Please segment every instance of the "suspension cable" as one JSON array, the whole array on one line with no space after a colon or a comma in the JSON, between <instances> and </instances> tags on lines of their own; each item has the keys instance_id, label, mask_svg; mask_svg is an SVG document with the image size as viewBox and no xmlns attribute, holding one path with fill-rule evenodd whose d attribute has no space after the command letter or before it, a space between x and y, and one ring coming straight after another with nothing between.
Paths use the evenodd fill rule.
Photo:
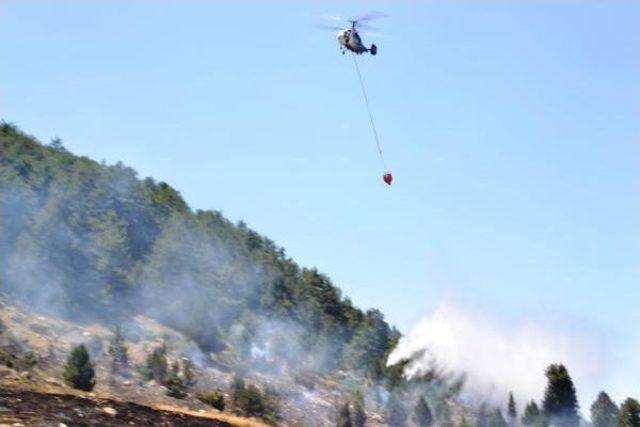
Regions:
<instances>
[{"instance_id":1,"label":"suspension cable","mask_svg":"<svg viewBox=\"0 0 640 427\"><path fill-rule=\"evenodd\" d=\"M356 58L356 54L352 52L352 55L355 66L360 84L364 101L366 106L371 126L374 136L377 148L383 169L385 170L387 169L382 150L376 126L375 125L374 118L371 110L369 101L360 69Z\"/></svg>"}]
</instances>

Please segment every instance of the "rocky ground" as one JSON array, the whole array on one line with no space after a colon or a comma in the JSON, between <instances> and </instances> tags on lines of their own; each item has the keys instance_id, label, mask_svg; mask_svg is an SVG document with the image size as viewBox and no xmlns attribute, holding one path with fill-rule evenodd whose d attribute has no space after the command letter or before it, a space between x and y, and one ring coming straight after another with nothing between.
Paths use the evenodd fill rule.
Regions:
<instances>
[{"instance_id":1,"label":"rocky ground","mask_svg":"<svg viewBox=\"0 0 640 427\"><path fill-rule=\"evenodd\" d=\"M0 424L20 423L26 426L56 426L60 423L70 426L97 425L236 425L255 426L264 425L258 420L236 416L232 407L220 412L196 399L196 392L218 390L223 392L226 401L230 403L229 386L236 371L224 355L205 355L190 341L176 331L143 316L138 316L123 325L129 354L130 368L125 374L115 376L110 373L108 349L113 333L109 327L98 323L90 324L75 323L58 317L32 313L0 295L0 387L2 399L0 403ZM278 391L281 421L277 424L284 426L334 426L337 408L344 400L346 379L325 378L312 374L303 381L298 379L299 373L281 372L275 376L246 366L243 376L247 381L260 387L270 387ZM165 388L154 381L144 381L135 368L143 363L147 354L162 343L168 346L170 361L188 359L195 363L197 384L191 388L186 399L175 399L167 396ZM82 393L65 386L62 377L62 367L71 349L78 344L86 344L96 368L97 384L92 393ZM367 427L384 426L381 413L372 410L368 415ZM118 415L106 414L103 402L108 402ZM163 412L158 408L172 408L182 413ZM202 416L212 417L219 421L206 420ZM85 413L84 418L77 415L76 410ZM29 365L30 360L36 361L33 366ZM189 418L187 414L198 416Z\"/></svg>"}]
</instances>

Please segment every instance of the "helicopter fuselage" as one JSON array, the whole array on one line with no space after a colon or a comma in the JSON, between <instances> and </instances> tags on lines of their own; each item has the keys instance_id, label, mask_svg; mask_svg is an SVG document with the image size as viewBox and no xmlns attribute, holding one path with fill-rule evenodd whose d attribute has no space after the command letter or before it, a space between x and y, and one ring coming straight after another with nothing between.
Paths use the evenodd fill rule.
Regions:
<instances>
[{"instance_id":1,"label":"helicopter fuselage","mask_svg":"<svg viewBox=\"0 0 640 427\"><path fill-rule=\"evenodd\" d=\"M376 55L377 51L377 47L373 44L370 49L364 45L358 33L355 29L345 29L338 34L337 39L341 46L343 53L348 50L357 54L361 54L369 51L372 55Z\"/></svg>"}]
</instances>

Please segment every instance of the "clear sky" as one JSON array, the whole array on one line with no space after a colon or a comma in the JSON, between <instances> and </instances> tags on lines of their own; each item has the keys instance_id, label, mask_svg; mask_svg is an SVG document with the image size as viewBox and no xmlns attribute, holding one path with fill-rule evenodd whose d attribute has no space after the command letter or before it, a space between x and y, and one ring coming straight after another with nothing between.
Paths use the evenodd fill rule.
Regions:
<instances>
[{"instance_id":1,"label":"clear sky","mask_svg":"<svg viewBox=\"0 0 640 427\"><path fill-rule=\"evenodd\" d=\"M607 350L606 356L617 370L603 386L616 388L624 377L634 376L640 385L640 107L640 2L519 1L419 2L234 2L200 1L146 2L33 2L1 0L0 5L0 115L46 142L58 135L71 151L111 163L121 160L145 175L171 183L194 208L220 210L233 221L242 220L280 244L300 264L319 267L361 307L378 307L404 332L444 299L461 301L507 323L527 319L550 323L559 320L588 333ZM359 58L388 164L396 179L392 187L385 186L351 58L340 54L334 34L314 29L320 15L352 15L373 10L390 14L376 23L384 37L364 38L379 45L379 55Z\"/></svg>"}]
</instances>

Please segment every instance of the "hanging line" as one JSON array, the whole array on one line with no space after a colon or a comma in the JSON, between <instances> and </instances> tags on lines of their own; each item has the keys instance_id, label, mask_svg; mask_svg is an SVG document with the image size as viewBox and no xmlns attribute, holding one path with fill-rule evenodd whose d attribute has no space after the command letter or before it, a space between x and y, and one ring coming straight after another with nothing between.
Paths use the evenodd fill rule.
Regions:
<instances>
[{"instance_id":1,"label":"hanging line","mask_svg":"<svg viewBox=\"0 0 640 427\"><path fill-rule=\"evenodd\" d=\"M369 101L365 87L360 69L354 52L352 55L355 66L360 84L363 96L368 114L371 126L374 136L382 167L386 171L387 169L380 143L378 133L375 125L374 118L370 106Z\"/></svg>"}]
</instances>

